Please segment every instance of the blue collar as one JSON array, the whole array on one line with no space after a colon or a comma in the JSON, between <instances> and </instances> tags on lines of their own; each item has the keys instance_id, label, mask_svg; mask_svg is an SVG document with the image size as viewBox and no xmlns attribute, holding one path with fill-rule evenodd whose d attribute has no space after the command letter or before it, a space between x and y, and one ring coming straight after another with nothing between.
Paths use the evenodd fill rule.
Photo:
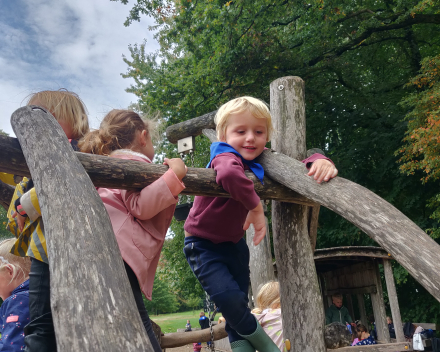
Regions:
<instances>
[{"instance_id":1,"label":"blue collar","mask_svg":"<svg viewBox=\"0 0 440 352\"><path fill-rule=\"evenodd\" d=\"M264 170L262 166L258 163L257 163L252 160L246 160L242 157L240 153L235 150L232 146L226 143L222 142L215 142L211 144L210 151L211 151L210 160L206 168L209 168L214 157L220 154L229 152L235 154L240 157L243 163L247 165L260 181L263 185Z\"/></svg>"}]
</instances>

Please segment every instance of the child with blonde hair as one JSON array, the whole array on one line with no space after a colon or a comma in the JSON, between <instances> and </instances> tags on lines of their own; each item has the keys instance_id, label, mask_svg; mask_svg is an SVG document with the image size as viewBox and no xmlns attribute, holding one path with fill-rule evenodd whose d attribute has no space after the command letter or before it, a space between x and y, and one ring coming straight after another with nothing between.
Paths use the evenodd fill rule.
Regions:
<instances>
[{"instance_id":1,"label":"child with blonde hair","mask_svg":"<svg viewBox=\"0 0 440 352\"><path fill-rule=\"evenodd\" d=\"M24 348L24 336L23 329L25 325L29 323L29 274L31 263L29 257L18 257L9 252L16 239L8 239L0 242L0 296L3 302L0 308L0 332L1 336L0 343L0 351L22 351Z\"/></svg>"},{"instance_id":2,"label":"child with blonde hair","mask_svg":"<svg viewBox=\"0 0 440 352\"><path fill-rule=\"evenodd\" d=\"M256 298L256 307L251 311L263 329L282 352L287 351L283 337L283 328L281 312L280 293L279 283L275 281L270 281L261 287Z\"/></svg>"},{"instance_id":3,"label":"child with blonde hair","mask_svg":"<svg viewBox=\"0 0 440 352\"><path fill-rule=\"evenodd\" d=\"M173 215L178 198L178 194L185 188L181 181L187 170L185 165L181 159L165 159L164 164L169 166L168 171L156 181L140 190L128 190L101 188L97 189L109 215L121 253L129 280L140 315L155 352L162 351L153 331L150 319L143 302L142 292L151 301L155 274L164 240ZM153 122L147 120L143 120L136 112L127 110L112 110L106 115L101 123L99 130L93 131L86 135L79 145L82 152L104 155L119 159L132 160L144 163L151 163L154 157L154 149L151 136L154 132Z\"/></svg>"},{"instance_id":4,"label":"child with blonde hair","mask_svg":"<svg viewBox=\"0 0 440 352\"><path fill-rule=\"evenodd\" d=\"M47 255L47 249L40 207L32 179L24 178L16 187L8 213L9 222L7 227L17 238L10 252L18 256L27 256L31 258L31 270L29 276L29 303L30 321L25 330L25 343L27 352L52 352L57 350L56 342L50 303L50 282L49 261ZM51 113L60 125L70 142L74 150L78 150L77 144L79 139L89 131L88 120L85 106L77 94L61 89L57 91L42 91L31 95L26 105L37 105Z\"/></svg>"},{"instance_id":5,"label":"child with blonde hair","mask_svg":"<svg viewBox=\"0 0 440 352\"><path fill-rule=\"evenodd\" d=\"M243 237L245 231L252 223L255 229L254 244L259 244L266 234L266 229L263 208L252 181L245 176L245 170L251 170L262 183L264 174L262 166L254 161L264 150L273 130L270 113L265 103L252 97L241 97L230 101L220 107L215 118L218 142L211 144L211 159L207 167L216 170L216 182L230 194L230 198L196 196L191 210L184 227L185 233L184 252L191 268L204 289L215 303L226 320L226 328L233 352L253 352L257 350L267 352L280 351L257 322L248 307L249 265L249 250ZM329 160L320 154L315 154L303 161L307 166L311 165L309 175L314 175L317 182L326 181L336 176L337 170Z\"/></svg>"}]
</instances>

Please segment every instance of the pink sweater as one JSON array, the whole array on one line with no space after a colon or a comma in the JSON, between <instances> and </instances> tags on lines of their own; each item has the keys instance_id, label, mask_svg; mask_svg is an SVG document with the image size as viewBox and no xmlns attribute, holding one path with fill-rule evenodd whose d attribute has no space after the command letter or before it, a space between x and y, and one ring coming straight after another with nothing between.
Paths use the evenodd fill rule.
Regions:
<instances>
[{"instance_id":1,"label":"pink sweater","mask_svg":"<svg viewBox=\"0 0 440 352\"><path fill-rule=\"evenodd\" d=\"M231 241L236 244L244 235L243 227L248 211L256 208L260 199L256 193L252 181L246 177L244 172L245 166L240 157L232 153L224 153L216 156L211 163L211 167L217 171L216 182L226 190L231 196L231 198L196 196L194 202L184 226L184 230L191 235L207 239L215 243ZM320 159L331 160L320 154L314 154L301 162L308 166L314 161Z\"/></svg>"},{"instance_id":2,"label":"pink sweater","mask_svg":"<svg viewBox=\"0 0 440 352\"><path fill-rule=\"evenodd\" d=\"M115 235L121 252L122 257L135 273L141 288L147 299L151 300L152 291L155 274L164 240L173 215L178 195L185 187L170 168L163 176L148 186L139 191L102 188L97 189L102 199L110 218ZM150 163L151 161L144 155L125 150L120 150L112 153L112 157Z\"/></svg>"}]
</instances>

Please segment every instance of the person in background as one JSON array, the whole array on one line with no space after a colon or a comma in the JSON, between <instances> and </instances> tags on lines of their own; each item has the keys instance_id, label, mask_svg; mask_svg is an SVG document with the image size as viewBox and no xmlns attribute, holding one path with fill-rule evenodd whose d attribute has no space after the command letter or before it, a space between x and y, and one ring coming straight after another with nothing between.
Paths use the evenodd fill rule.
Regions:
<instances>
[{"instance_id":1,"label":"person in background","mask_svg":"<svg viewBox=\"0 0 440 352\"><path fill-rule=\"evenodd\" d=\"M190 320L187 320L186 326L185 328L185 332L188 332L192 330L191 327Z\"/></svg>"},{"instance_id":2,"label":"person in background","mask_svg":"<svg viewBox=\"0 0 440 352\"><path fill-rule=\"evenodd\" d=\"M368 333L368 329L363 325L361 324L356 327L357 334L359 341L356 345L356 346L361 345L372 345L377 344L374 338Z\"/></svg>"},{"instance_id":3,"label":"person in background","mask_svg":"<svg viewBox=\"0 0 440 352\"><path fill-rule=\"evenodd\" d=\"M326 323L327 325L334 322L338 322L345 325L348 323L353 326L356 326L347 309L343 304L343 295L339 294L332 295L332 300L333 304L328 308L325 315L326 317Z\"/></svg>"},{"instance_id":4,"label":"person in background","mask_svg":"<svg viewBox=\"0 0 440 352\"><path fill-rule=\"evenodd\" d=\"M10 253L10 251L15 242L15 239L8 239L0 242L0 296L3 302L0 308L0 332L1 336L0 343L0 352L14 352L24 350L24 326L29 323L29 275L31 264L30 258L16 256Z\"/></svg>"},{"instance_id":5,"label":"person in background","mask_svg":"<svg viewBox=\"0 0 440 352\"><path fill-rule=\"evenodd\" d=\"M200 352L202 348L202 346L200 342L196 343L193 343L193 351L196 352Z\"/></svg>"},{"instance_id":6,"label":"person in background","mask_svg":"<svg viewBox=\"0 0 440 352\"><path fill-rule=\"evenodd\" d=\"M389 331L390 337L395 339L396 337L396 335L394 325L392 321L391 317L388 316L386 317Z\"/></svg>"}]
</instances>

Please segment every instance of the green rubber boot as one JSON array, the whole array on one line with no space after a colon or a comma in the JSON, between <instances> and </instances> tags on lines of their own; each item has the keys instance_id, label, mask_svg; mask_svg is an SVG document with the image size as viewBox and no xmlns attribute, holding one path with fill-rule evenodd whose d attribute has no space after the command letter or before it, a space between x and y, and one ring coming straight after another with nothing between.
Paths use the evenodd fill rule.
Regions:
<instances>
[{"instance_id":1,"label":"green rubber boot","mask_svg":"<svg viewBox=\"0 0 440 352\"><path fill-rule=\"evenodd\" d=\"M255 352L255 348L253 347L249 341L245 340L237 340L239 341L235 341L230 344L233 352Z\"/></svg>"},{"instance_id":2,"label":"green rubber boot","mask_svg":"<svg viewBox=\"0 0 440 352\"><path fill-rule=\"evenodd\" d=\"M240 335L250 342L254 349L261 352L280 352L280 351L276 344L272 340L266 333L257 321L257 329L252 334L248 335Z\"/></svg>"}]
</instances>

